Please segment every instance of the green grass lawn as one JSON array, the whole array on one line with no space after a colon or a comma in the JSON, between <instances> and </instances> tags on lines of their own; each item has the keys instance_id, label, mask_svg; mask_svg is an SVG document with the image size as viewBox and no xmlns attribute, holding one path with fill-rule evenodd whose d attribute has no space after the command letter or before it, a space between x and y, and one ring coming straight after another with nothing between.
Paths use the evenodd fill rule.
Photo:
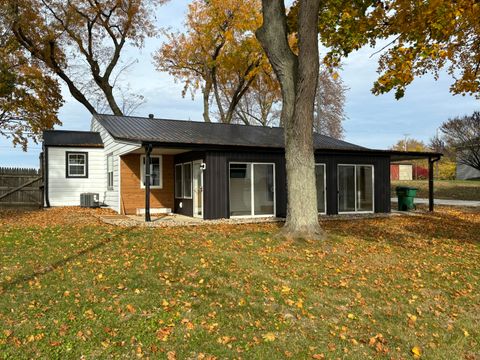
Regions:
<instances>
[{"instance_id":1,"label":"green grass lawn","mask_svg":"<svg viewBox=\"0 0 480 360\"><path fill-rule=\"evenodd\" d=\"M435 198L440 199L471 200L480 200L480 180L434 180L434 190ZM418 188L417 197L424 198L428 198L428 180L414 180L412 181L392 181L392 196L395 196L395 186L410 186Z\"/></svg>"},{"instance_id":2,"label":"green grass lawn","mask_svg":"<svg viewBox=\"0 0 480 360\"><path fill-rule=\"evenodd\" d=\"M323 242L288 242L274 237L278 224L226 225L162 229L140 228L118 228L102 225L82 213L81 225L75 225L75 212L66 217L71 221L56 222L42 213L0 221L0 358L10 359L37 358L153 358L186 359L241 358L245 359L314 358L386 358L403 359L412 357L412 349L418 346L424 359L477 359L480 352L480 213L442 208L437 214L373 219L322 221L330 239Z\"/></svg>"}]
</instances>

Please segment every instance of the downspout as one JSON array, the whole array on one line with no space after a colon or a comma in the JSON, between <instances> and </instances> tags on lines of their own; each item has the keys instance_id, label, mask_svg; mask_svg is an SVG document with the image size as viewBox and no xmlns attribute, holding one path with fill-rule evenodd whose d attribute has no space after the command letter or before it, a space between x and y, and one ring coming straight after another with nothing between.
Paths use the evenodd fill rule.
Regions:
<instances>
[{"instance_id":1,"label":"downspout","mask_svg":"<svg viewBox=\"0 0 480 360\"><path fill-rule=\"evenodd\" d=\"M44 148L42 149L44 154L43 159L44 164L43 165L43 176L44 194L45 200L44 198L45 203L45 207L49 208L50 207L49 196L49 187L48 183L49 173L48 149L48 147L43 144L42 147Z\"/></svg>"},{"instance_id":2,"label":"downspout","mask_svg":"<svg viewBox=\"0 0 480 360\"><path fill-rule=\"evenodd\" d=\"M152 145L150 144L146 144L148 145L145 145L146 156L145 161L145 177L144 175L145 183L145 221L147 222L151 222L150 209L150 183L151 185L150 176L151 176L150 169L151 155L152 149Z\"/></svg>"}]
</instances>

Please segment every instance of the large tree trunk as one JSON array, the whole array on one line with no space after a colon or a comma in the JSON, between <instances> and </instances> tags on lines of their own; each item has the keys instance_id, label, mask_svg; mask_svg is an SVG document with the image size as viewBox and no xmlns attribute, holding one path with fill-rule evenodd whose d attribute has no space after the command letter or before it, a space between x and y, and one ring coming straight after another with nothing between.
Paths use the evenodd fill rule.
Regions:
<instances>
[{"instance_id":1,"label":"large tree trunk","mask_svg":"<svg viewBox=\"0 0 480 360\"><path fill-rule=\"evenodd\" d=\"M123 114L122 110L121 110L116 101L113 92L113 87L107 82L109 81L103 80L105 81L97 82L97 84L101 89L103 92L105 96L105 98L113 114L118 116L122 116Z\"/></svg>"},{"instance_id":2,"label":"large tree trunk","mask_svg":"<svg viewBox=\"0 0 480 360\"><path fill-rule=\"evenodd\" d=\"M319 0L300 0L299 17L299 53L298 58L292 51L288 42L285 9L283 0L262 0L262 8L264 21L261 28L257 29L257 36L265 51L281 85L283 102L281 121L285 129L285 146L288 200L286 222L282 232L285 237L290 238L319 239L325 237L318 222L316 185L315 180L315 167L313 143L313 112L319 65L318 56L317 26L318 22Z\"/></svg>"}]
</instances>

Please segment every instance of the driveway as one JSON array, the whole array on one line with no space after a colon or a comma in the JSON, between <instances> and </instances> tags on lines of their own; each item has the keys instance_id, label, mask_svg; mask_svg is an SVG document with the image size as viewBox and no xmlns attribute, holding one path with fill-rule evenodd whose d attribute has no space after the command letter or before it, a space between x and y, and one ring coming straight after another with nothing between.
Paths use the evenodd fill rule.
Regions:
<instances>
[{"instance_id":1,"label":"driveway","mask_svg":"<svg viewBox=\"0 0 480 360\"><path fill-rule=\"evenodd\" d=\"M436 205L456 206L467 207L480 207L480 200L478 201L463 200L441 199L434 199L435 206ZM429 199L425 198L415 198L414 201L417 204L427 204L429 203ZM395 198L391 198L391 201L397 203L399 199Z\"/></svg>"}]
</instances>

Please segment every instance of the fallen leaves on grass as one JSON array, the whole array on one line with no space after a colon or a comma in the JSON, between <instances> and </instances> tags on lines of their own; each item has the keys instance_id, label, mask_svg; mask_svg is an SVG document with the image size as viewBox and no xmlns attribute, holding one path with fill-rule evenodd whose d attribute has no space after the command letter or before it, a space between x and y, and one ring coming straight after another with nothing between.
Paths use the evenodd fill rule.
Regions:
<instances>
[{"instance_id":1,"label":"fallen leaves on grass","mask_svg":"<svg viewBox=\"0 0 480 360\"><path fill-rule=\"evenodd\" d=\"M100 350L112 357L181 358L215 359L209 353L218 353L219 358L253 358L259 355L270 358L372 358L376 357L403 358L414 356L413 344L433 358L453 356L468 358L479 347L476 317L480 310L480 283L478 235L480 228L480 212L443 209L435 214L354 220L321 220L330 237L326 242L299 242L278 240L273 235L278 228L278 224L220 225L191 228L145 229L123 229L96 225L92 222L70 225L61 214L59 219L44 218L28 227L10 222L0 226L1 243L0 260L0 328L0 352L8 357L46 357L53 351L61 357L95 357ZM45 225L46 221L63 226Z\"/></svg>"},{"instance_id":2,"label":"fallen leaves on grass","mask_svg":"<svg viewBox=\"0 0 480 360\"><path fill-rule=\"evenodd\" d=\"M422 351L420 347L418 346L414 346L411 350L412 353L414 358L420 358L422 354Z\"/></svg>"},{"instance_id":3,"label":"fallen leaves on grass","mask_svg":"<svg viewBox=\"0 0 480 360\"><path fill-rule=\"evenodd\" d=\"M55 208L41 209L32 211L14 210L0 210L0 225L32 226L47 227L58 225L78 226L83 227L87 225L106 225L97 217L104 215L115 215L117 213L110 209L104 208L93 209L76 207L53 207Z\"/></svg>"},{"instance_id":4,"label":"fallen leaves on grass","mask_svg":"<svg viewBox=\"0 0 480 360\"><path fill-rule=\"evenodd\" d=\"M263 340L267 342L271 342L275 341L276 337L274 333L270 332L268 333L267 333L263 335L262 336Z\"/></svg>"}]
</instances>

